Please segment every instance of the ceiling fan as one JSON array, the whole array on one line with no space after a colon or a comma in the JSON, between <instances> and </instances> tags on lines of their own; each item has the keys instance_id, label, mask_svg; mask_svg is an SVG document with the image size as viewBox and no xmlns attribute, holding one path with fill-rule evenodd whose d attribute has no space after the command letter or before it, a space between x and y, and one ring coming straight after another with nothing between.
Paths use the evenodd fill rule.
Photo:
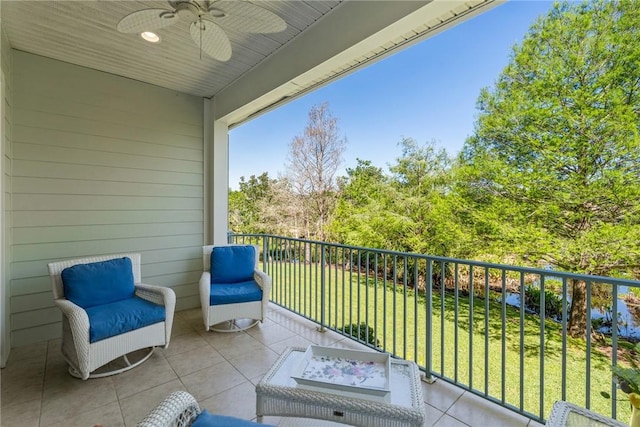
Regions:
<instances>
[{"instance_id":1,"label":"ceiling fan","mask_svg":"<svg viewBox=\"0 0 640 427\"><path fill-rule=\"evenodd\" d=\"M231 58L232 51L229 39L223 28L227 27L241 32L258 33L273 33L283 31L287 26L285 21L274 13L262 7L244 0L220 0L199 2L195 0L177 0L168 2L171 8L163 9L158 8L136 11L122 18L117 25L117 30L122 33L142 33L170 26L178 22L181 16L190 16L193 20L190 25L190 33L193 40L200 49L200 53L204 52L215 59L225 62Z\"/></svg>"}]
</instances>

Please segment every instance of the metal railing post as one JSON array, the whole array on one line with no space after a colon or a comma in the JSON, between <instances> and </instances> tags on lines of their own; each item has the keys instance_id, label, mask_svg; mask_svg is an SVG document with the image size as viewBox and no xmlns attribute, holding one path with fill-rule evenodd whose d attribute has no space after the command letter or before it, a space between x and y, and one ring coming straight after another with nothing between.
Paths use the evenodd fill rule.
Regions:
<instances>
[{"instance_id":1,"label":"metal railing post","mask_svg":"<svg viewBox=\"0 0 640 427\"><path fill-rule=\"evenodd\" d=\"M325 271L326 256L325 251L325 244L321 242L320 246L321 250L320 260L321 268L320 278L321 284L321 293L320 322L320 326L316 329L320 332L326 332L325 323L325 304L326 306L325 287L326 283L325 276L326 276Z\"/></svg>"},{"instance_id":2,"label":"metal railing post","mask_svg":"<svg viewBox=\"0 0 640 427\"><path fill-rule=\"evenodd\" d=\"M426 288L426 319L425 354L425 375L424 380L428 383L435 383L435 377L431 374L432 370L432 339L433 335L432 330L432 308L433 300L432 302L433 272L433 265L431 259L427 259Z\"/></svg>"}]
</instances>

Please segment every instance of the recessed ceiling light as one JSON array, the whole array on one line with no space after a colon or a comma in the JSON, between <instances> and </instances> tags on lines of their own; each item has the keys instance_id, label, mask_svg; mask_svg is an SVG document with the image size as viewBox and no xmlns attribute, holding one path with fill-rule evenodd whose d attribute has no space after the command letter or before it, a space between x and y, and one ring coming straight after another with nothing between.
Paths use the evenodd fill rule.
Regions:
<instances>
[{"instance_id":1,"label":"recessed ceiling light","mask_svg":"<svg viewBox=\"0 0 640 427\"><path fill-rule=\"evenodd\" d=\"M160 41L160 37L156 34L152 32L146 31L139 34L145 40L152 43L156 43Z\"/></svg>"}]
</instances>

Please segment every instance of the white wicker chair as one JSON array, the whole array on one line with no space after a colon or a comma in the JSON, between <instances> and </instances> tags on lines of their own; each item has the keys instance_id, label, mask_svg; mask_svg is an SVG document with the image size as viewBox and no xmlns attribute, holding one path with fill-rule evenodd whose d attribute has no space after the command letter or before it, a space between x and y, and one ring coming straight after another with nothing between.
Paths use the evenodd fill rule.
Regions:
<instances>
[{"instance_id":1,"label":"white wicker chair","mask_svg":"<svg viewBox=\"0 0 640 427\"><path fill-rule=\"evenodd\" d=\"M126 253L60 261L47 264L53 288L54 303L63 311L61 352L69 365L69 374L82 379L103 377L120 373L139 365L151 356L156 346L168 347L170 339L176 300L173 289L141 283L140 253ZM115 336L90 343L90 328L88 316L84 309L65 298L63 282L61 275L64 269L72 266L110 260L125 257L131 259L136 296L165 307L165 321L157 323ZM120 357L124 358L125 366L106 372L93 373L95 370ZM126 357L129 353L146 348L150 349L146 355L133 363Z\"/></svg>"},{"instance_id":2,"label":"white wicker chair","mask_svg":"<svg viewBox=\"0 0 640 427\"><path fill-rule=\"evenodd\" d=\"M214 245L203 246L203 271L199 284L202 315L206 331L212 330L220 332L232 332L244 330L254 326L259 322L263 321L267 311L271 287L271 278L258 268L259 258L259 247L254 244L255 252L254 279L262 291L262 301L256 301L228 304L210 305L211 279L210 269L211 265L211 256ZM247 323L243 323L238 319L252 319ZM229 246L248 246L246 245L225 245ZM224 322L228 322L224 325L220 325ZM211 327L216 324L215 328Z\"/></svg>"},{"instance_id":3,"label":"white wicker chair","mask_svg":"<svg viewBox=\"0 0 640 427\"><path fill-rule=\"evenodd\" d=\"M234 427L260 426L267 427L275 427L270 425L260 424L234 417L213 414L209 413L205 410L201 411L195 398L187 392L183 391L177 391L170 394L141 421L135 427L187 427L195 424L200 425Z\"/></svg>"},{"instance_id":4,"label":"white wicker chair","mask_svg":"<svg viewBox=\"0 0 640 427\"><path fill-rule=\"evenodd\" d=\"M141 421L137 425L137 427L186 427L191 425L201 412L198 404L195 398L189 393L182 391L177 391L172 393L166 398Z\"/></svg>"}]
</instances>

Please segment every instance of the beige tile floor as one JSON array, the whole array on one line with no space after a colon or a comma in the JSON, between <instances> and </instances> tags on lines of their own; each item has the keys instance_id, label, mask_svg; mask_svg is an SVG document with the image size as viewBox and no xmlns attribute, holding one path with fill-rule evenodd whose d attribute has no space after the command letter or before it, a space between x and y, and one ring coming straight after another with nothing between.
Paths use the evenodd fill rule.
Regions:
<instances>
[{"instance_id":1,"label":"beige tile floor","mask_svg":"<svg viewBox=\"0 0 640 427\"><path fill-rule=\"evenodd\" d=\"M316 331L314 324L288 311L272 305L265 323L243 332L227 334L204 331L199 309L176 312L170 348L156 351L148 361L128 372L112 377L82 381L69 376L59 350L60 340L56 340L12 349L6 368L1 371L0 425L4 427L59 426L134 426L151 409L172 391L186 390L198 400L200 406L212 412L250 420L255 419L255 386L285 347L315 344L359 349L359 344L338 334L328 331L323 333ZM426 426L448 427L469 426L500 426L533 427L539 424L442 381L423 385L426 408ZM276 417L265 417L264 423L286 424L290 421ZM308 420L305 425L312 426L314 421Z\"/></svg>"}]
</instances>

